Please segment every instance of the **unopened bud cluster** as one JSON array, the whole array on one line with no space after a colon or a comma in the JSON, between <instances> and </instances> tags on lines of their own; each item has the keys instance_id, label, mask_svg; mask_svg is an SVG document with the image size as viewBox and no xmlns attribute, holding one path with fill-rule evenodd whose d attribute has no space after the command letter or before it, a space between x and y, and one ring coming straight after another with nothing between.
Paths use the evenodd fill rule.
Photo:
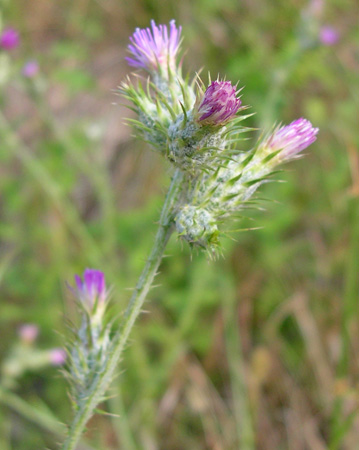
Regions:
<instances>
[{"instance_id":1,"label":"unopened bud cluster","mask_svg":"<svg viewBox=\"0 0 359 450\"><path fill-rule=\"evenodd\" d=\"M219 223L240 211L248 202L260 185L267 181L276 165L294 158L315 140L318 130L305 119L299 119L286 126L278 127L267 136L259 140L251 151L243 152L239 147L241 136L247 129L240 124L247 116L240 114L244 109L237 88L229 81L215 80L206 88L197 75L191 83L182 77L181 68L176 61L180 43L181 28L176 27L175 22L171 21L170 26L151 24L152 29L136 30L131 39L129 65L146 70L149 76L144 88L140 81L135 85L128 81L121 86L122 95L133 103L131 108L137 115L137 119L129 119L140 136L185 174L184 194L174 221L179 236L190 243L212 251L218 247Z\"/></svg>"},{"instance_id":2,"label":"unopened bud cluster","mask_svg":"<svg viewBox=\"0 0 359 450\"><path fill-rule=\"evenodd\" d=\"M208 210L194 205L184 205L176 216L176 228L180 237L184 238L187 242L196 244L198 246L205 248L217 245L218 235L219 234L217 225L215 219Z\"/></svg>"}]
</instances>

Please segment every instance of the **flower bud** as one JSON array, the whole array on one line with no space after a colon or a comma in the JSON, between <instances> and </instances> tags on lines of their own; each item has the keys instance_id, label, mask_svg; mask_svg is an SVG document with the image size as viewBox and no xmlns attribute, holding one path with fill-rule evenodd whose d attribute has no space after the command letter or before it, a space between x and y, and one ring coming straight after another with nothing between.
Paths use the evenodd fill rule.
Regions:
<instances>
[{"instance_id":1,"label":"flower bud","mask_svg":"<svg viewBox=\"0 0 359 450\"><path fill-rule=\"evenodd\" d=\"M112 329L112 320L107 313L108 301L108 293L105 283L105 277L103 272L95 269L86 269L83 275L83 279L76 274L75 279L77 289L72 289L79 298L79 303L81 315L81 325L73 330L73 337L68 346L68 369L67 374L71 384L74 401L78 402L88 394L88 390L94 379L102 371L104 363L108 357L111 344L110 334ZM55 356L58 356L58 364L60 364L61 358L61 354L53 353L53 364L55 364Z\"/></svg>"},{"instance_id":2,"label":"flower bud","mask_svg":"<svg viewBox=\"0 0 359 450\"><path fill-rule=\"evenodd\" d=\"M222 163L221 159L228 142L227 138L243 131L243 127L238 126L243 117L232 120L240 109L241 101L236 95L236 90L230 81L214 81L197 99L194 106L190 111L178 115L168 129L168 150L167 157L177 166L183 170L195 175L200 170L210 170ZM239 139L233 138L232 142Z\"/></svg>"},{"instance_id":3,"label":"flower bud","mask_svg":"<svg viewBox=\"0 0 359 450\"><path fill-rule=\"evenodd\" d=\"M241 105L241 100L236 97L236 91L230 81L213 81L205 92L195 113L197 120L200 125L206 125L219 126L223 125L236 115Z\"/></svg>"},{"instance_id":4,"label":"flower bud","mask_svg":"<svg viewBox=\"0 0 359 450\"><path fill-rule=\"evenodd\" d=\"M180 236L191 244L205 248L209 246L217 243L218 228L211 214L207 210L191 205L185 205L178 214L176 218L176 228Z\"/></svg>"},{"instance_id":5,"label":"flower bud","mask_svg":"<svg viewBox=\"0 0 359 450\"><path fill-rule=\"evenodd\" d=\"M104 273L98 270L92 269L86 269L83 276L83 282L80 276L75 275L75 280L77 287L79 297L82 303L92 309L97 302L101 304L105 302L106 296L106 290Z\"/></svg>"},{"instance_id":6,"label":"flower bud","mask_svg":"<svg viewBox=\"0 0 359 450\"><path fill-rule=\"evenodd\" d=\"M278 158L281 160L288 160L292 158L310 145L316 140L316 136L319 130L318 128L314 128L310 122L304 118L300 118L285 126L278 129L263 142L262 147L263 147L272 152L280 151Z\"/></svg>"}]
</instances>

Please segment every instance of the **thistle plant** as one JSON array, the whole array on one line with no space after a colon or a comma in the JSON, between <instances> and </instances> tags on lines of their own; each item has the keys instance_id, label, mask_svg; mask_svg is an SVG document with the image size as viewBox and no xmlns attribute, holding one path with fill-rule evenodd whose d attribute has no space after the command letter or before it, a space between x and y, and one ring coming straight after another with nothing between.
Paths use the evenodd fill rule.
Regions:
<instances>
[{"instance_id":1,"label":"thistle plant","mask_svg":"<svg viewBox=\"0 0 359 450\"><path fill-rule=\"evenodd\" d=\"M79 404L87 398L89 386L105 364L110 345L110 334L112 323L106 319L106 312L108 305L108 293L105 282L105 276L101 271L93 269L86 269L83 275L83 279L77 275L75 277L76 287L71 290L76 297L79 308L81 312L81 324L78 330L74 334L74 338L69 347L69 351L70 361L68 375L72 390L71 395L72 400L75 405Z\"/></svg>"},{"instance_id":2,"label":"thistle plant","mask_svg":"<svg viewBox=\"0 0 359 450\"><path fill-rule=\"evenodd\" d=\"M229 220L234 219L239 211L253 203L255 193L260 186L268 181L280 164L297 158L303 150L315 141L318 129L314 128L308 120L301 118L285 126L274 127L272 131L260 137L250 150L244 151L241 146L242 134L250 130L241 124L248 116L239 96L240 90L229 81L218 79L205 85L198 75L182 77L181 65L177 61L181 39L181 28L171 21L169 27L151 22L151 29L137 29L130 39L128 63L133 67L144 72L146 78L133 81L129 78L120 85L120 93L137 116L128 120L133 127L137 137L149 143L152 148L166 158L173 169L172 181L163 206L153 247L127 307L118 326L107 320L108 293L102 272L91 270L85 271L83 280L76 276L76 292L82 315L82 321L69 348L69 376L75 413L63 449L74 449L88 420L98 404L102 400L112 379L129 335L157 272L168 240L173 233L193 246L203 249L212 257L220 251L221 237Z\"/></svg>"}]
</instances>

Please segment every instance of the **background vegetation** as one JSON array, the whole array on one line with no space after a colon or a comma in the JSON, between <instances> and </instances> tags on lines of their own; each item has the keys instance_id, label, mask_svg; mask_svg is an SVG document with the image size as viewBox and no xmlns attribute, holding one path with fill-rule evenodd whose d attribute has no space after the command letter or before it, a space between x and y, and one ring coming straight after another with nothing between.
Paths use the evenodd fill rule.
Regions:
<instances>
[{"instance_id":1,"label":"background vegetation","mask_svg":"<svg viewBox=\"0 0 359 450\"><path fill-rule=\"evenodd\" d=\"M82 449L166 450L307 449L356 449L359 444L359 173L358 135L359 97L358 3L351 0L276 0L166 0L74 0L1 0L1 23L20 30L21 44L0 61L0 316L1 327L0 450L56 449L71 412L65 380L50 362L49 349L64 346L68 321L76 322L76 306L66 285L87 266L102 269L113 289L113 313L124 308L150 248L169 175L168 164L142 144L134 141L122 121L128 113L113 90L130 70L124 62L128 37L136 26L145 27L152 18L163 24L174 18L184 29L185 69L192 73L201 67L244 85L243 100L256 114L246 125L260 128L304 116L321 129L317 141L302 160L289 164L278 178L286 182L266 185L261 194L268 200L263 211L251 211L239 226L261 228L254 231L239 232L224 241L224 259L210 263L202 253L193 253L173 237L157 280L160 286L152 290L122 362L121 372L101 409L114 415L97 414L91 421ZM41 333L32 345L21 341L18 328L25 323L37 324ZM339 40L331 47L320 42L320 29L329 24L339 32ZM22 75L22 65L29 59L37 59L41 71L30 80Z\"/></svg>"}]
</instances>

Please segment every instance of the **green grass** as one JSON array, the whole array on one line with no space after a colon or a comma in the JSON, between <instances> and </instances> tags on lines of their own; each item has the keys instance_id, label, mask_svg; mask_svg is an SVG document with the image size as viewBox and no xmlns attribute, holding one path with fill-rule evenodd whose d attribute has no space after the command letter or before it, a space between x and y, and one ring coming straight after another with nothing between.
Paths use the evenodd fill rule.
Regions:
<instances>
[{"instance_id":1,"label":"green grass","mask_svg":"<svg viewBox=\"0 0 359 450\"><path fill-rule=\"evenodd\" d=\"M302 160L288 164L277 178L286 182L267 184L259 196L266 198L265 211L249 211L239 225L244 228L262 227L254 231L240 232L223 241L225 258L212 263L172 237L156 283L132 336L107 401L100 408L114 416L99 414L92 418L83 448L133 450L236 449L354 449L358 442L359 312L359 168L357 121L359 106L356 53L358 37L353 1L328 0L320 22L335 25L342 35L336 46L307 45L308 32L315 34L317 25L302 14L307 2L239 2L235 0L180 2L134 1L130 2L78 0L61 4L18 1L2 2L2 23L10 23L21 30L23 45L10 55L12 75L0 87L0 250L0 349L2 381L6 364L18 345L17 326L29 322L38 324L41 332L33 352L64 345L68 321L77 322L76 306L65 284L86 267L101 268L113 288L113 311L123 311L150 248L168 180L168 166L144 145L131 141L130 132L120 124L125 110L110 103L119 99L112 93L128 69L123 61L128 36L135 26L146 26L151 18L163 23L174 17L184 28L185 69L193 72L201 67L244 85L242 100L256 113L246 125L259 128L305 116L320 128L318 139ZM57 369L47 365L21 374L6 391L0 391L0 449L55 449L71 412L66 383ZM42 75L34 84L25 82L19 73L23 61L38 57Z\"/></svg>"}]
</instances>

